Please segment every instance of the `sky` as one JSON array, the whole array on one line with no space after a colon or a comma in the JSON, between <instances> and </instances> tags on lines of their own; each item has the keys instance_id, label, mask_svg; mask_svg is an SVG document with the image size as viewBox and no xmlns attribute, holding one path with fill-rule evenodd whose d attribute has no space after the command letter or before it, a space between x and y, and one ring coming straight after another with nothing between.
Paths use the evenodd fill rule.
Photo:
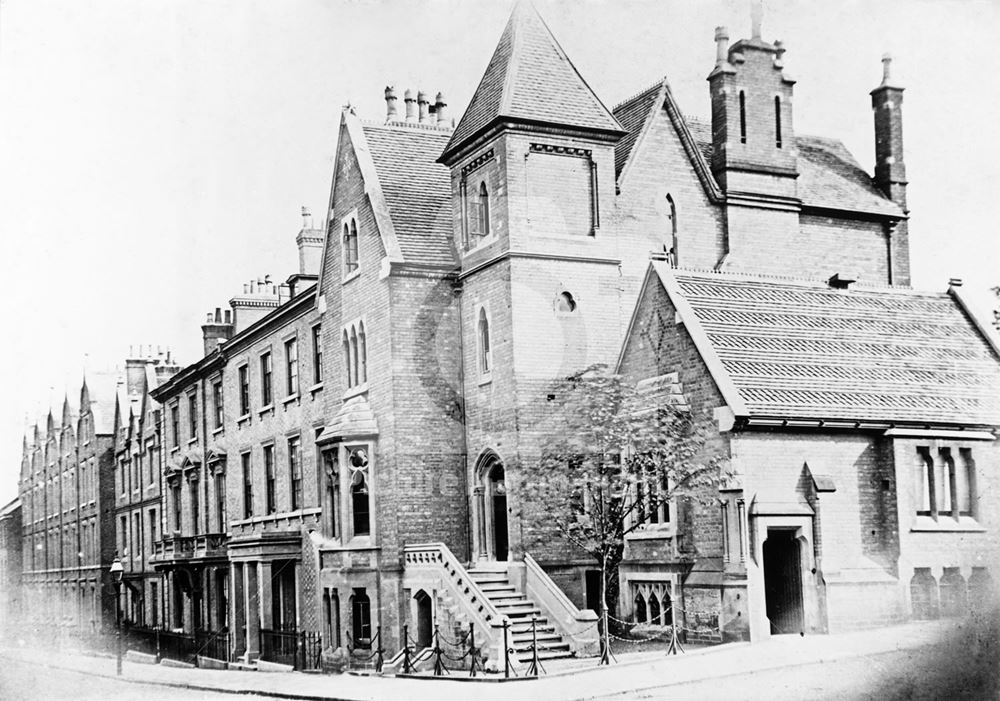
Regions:
<instances>
[{"instance_id":1,"label":"sky","mask_svg":"<svg viewBox=\"0 0 1000 701\"><path fill-rule=\"evenodd\" d=\"M384 86L445 92L452 115L460 117L485 68L513 5L511 0L144 0L0 0L0 277L7 292L0 305L0 388L0 504L15 496L25 427L53 407L57 416L66 393L78 396L83 371L120 367L131 346L169 347L183 365L199 359L204 313L227 302L247 281L269 275L281 281L294 271L301 206L310 207L321 224L330 189L340 110L350 103L363 119L384 120ZM914 287L942 291L951 277L960 277L983 313L991 307L990 287L1000 284L1000 249L991 211L1000 180L994 132L1000 117L998 94L1000 3L987 0L764 0L763 37L786 42L785 71L796 79L794 105L795 132L841 138L863 166L872 170L874 143L869 91L881 81L881 55L892 52L894 78L906 88L903 110ZM666 75L685 114L709 115L707 76L715 63L714 26L728 26L733 41L750 36L749 0L535 0L536 7L582 75L610 108Z\"/></svg>"}]
</instances>

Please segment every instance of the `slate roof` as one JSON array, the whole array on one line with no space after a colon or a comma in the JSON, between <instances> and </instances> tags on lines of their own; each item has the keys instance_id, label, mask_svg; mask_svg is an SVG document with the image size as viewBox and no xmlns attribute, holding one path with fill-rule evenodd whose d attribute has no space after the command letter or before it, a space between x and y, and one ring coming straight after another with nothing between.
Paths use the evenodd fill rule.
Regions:
<instances>
[{"instance_id":1,"label":"slate roof","mask_svg":"<svg viewBox=\"0 0 1000 701\"><path fill-rule=\"evenodd\" d=\"M804 205L899 217L903 214L898 205L888 199L872 184L870 175L860 166L841 141L830 138L801 135L796 135L795 140L798 151L798 194ZM712 147L711 123L690 117L686 121L703 157L710 164Z\"/></svg>"},{"instance_id":2,"label":"slate roof","mask_svg":"<svg viewBox=\"0 0 1000 701\"><path fill-rule=\"evenodd\" d=\"M652 264L710 368L713 355L720 366L713 370L718 385L734 387L748 416L931 424L1000 425L1000 357L952 293L930 293L901 288L831 288L825 283L673 270L663 262Z\"/></svg>"},{"instance_id":3,"label":"slate roof","mask_svg":"<svg viewBox=\"0 0 1000 701\"><path fill-rule=\"evenodd\" d=\"M620 125L583 79L530 3L521 1L516 5L478 87L444 152L450 152L499 119L530 120L621 133Z\"/></svg>"},{"instance_id":4,"label":"slate roof","mask_svg":"<svg viewBox=\"0 0 1000 701\"><path fill-rule=\"evenodd\" d=\"M645 123L655 101L662 88L662 80L613 108L613 114L626 133L617 143L615 149L615 163L616 175L622 171Z\"/></svg>"},{"instance_id":5,"label":"slate roof","mask_svg":"<svg viewBox=\"0 0 1000 701\"><path fill-rule=\"evenodd\" d=\"M450 172L448 168L435 162L451 135L449 131L412 126L364 124L362 128L390 214L398 243L404 258L407 262L453 265L457 259L452 238Z\"/></svg>"}]
</instances>

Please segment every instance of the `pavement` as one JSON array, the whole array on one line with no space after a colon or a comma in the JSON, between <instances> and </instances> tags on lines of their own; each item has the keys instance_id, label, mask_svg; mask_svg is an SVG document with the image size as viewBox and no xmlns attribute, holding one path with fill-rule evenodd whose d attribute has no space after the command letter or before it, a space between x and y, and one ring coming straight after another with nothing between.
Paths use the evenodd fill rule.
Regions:
<instances>
[{"instance_id":1,"label":"pavement","mask_svg":"<svg viewBox=\"0 0 1000 701\"><path fill-rule=\"evenodd\" d=\"M122 681L182 689L295 699L354 701L404 698L411 701L476 697L476 701L490 701L517 698L565 701L613 696L768 670L945 645L981 645L984 634L995 637L995 626L985 633L982 626L959 620L913 623L876 630L829 635L799 636L776 636L762 643L734 643L697 649L675 656L666 656L662 651L619 655L617 664L599 667L594 658L547 665L547 675L536 678L505 681L493 675L486 681L472 680L457 671L447 678L307 674L179 668L124 662ZM14 644L0 648L0 657L101 677L115 678L115 658L80 653L41 651Z\"/></svg>"}]
</instances>

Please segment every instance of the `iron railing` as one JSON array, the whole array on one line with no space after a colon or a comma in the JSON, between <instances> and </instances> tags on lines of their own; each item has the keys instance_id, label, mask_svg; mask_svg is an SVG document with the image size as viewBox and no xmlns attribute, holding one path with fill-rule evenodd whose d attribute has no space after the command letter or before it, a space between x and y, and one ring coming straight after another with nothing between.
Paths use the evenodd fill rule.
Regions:
<instances>
[{"instance_id":1,"label":"iron railing","mask_svg":"<svg viewBox=\"0 0 1000 701\"><path fill-rule=\"evenodd\" d=\"M260 629L260 659L267 661L290 665L297 670L317 670L321 668L322 639L321 633L306 631L280 631Z\"/></svg>"}]
</instances>

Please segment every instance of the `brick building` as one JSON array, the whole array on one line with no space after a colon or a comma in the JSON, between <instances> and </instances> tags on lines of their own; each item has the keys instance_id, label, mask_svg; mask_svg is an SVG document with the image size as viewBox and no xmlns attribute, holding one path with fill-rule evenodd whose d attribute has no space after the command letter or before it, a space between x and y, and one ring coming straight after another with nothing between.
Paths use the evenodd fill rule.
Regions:
<instances>
[{"instance_id":1,"label":"brick building","mask_svg":"<svg viewBox=\"0 0 1000 701\"><path fill-rule=\"evenodd\" d=\"M115 553L114 504L114 436L115 401L119 379L117 374L88 372L83 379L78 403L66 398L58 420L50 413L25 437L19 487L22 510L22 555L23 612L31 624L44 625L59 624L92 630L114 625L114 597L107 572Z\"/></svg>"},{"instance_id":2,"label":"brick building","mask_svg":"<svg viewBox=\"0 0 1000 701\"><path fill-rule=\"evenodd\" d=\"M126 358L124 382L119 385L115 413L115 449L116 469L114 486L116 551L123 566L123 582L119 603L124 621L133 625L156 627L163 623L163 582L153 565L154 547L163 534L162 483L163 446L161 438L160 405L149 396L151 391L174 375L180 368L166 356L152 353L152 348L143 356L141 347L139 356Z\"/></svg>"},{"instance_id":3,"label":"brick building","mask_svg":"<svg viewBox=\"0 0 1000 701\"><path fill-rule=\"evenodd\" d=\"M548 388L554 380L601 362L652 388L671 387L708 437L700 457L723 459L727 480L705 499L667 503L626 540L618 614L638 622L681 625L697 637L716 640L832 630L959 611L987 597L998 543L990 485L996 457L998 351L961 301L959 288L935 295L909 289L908 216L901 116L902 94L885 59L883 82L871 92L877 162L872 177L836 139L795 133L793 82L783 71L784 46L763 40L759 22L734 45L719 28L715 66L707 66L709 121L684 116L665 78L609 110L587 84L533 8L517 4L466 110L454 128L443 93L385 90L386 118L366 123L349 107L342 112L325 229L314 229L307 214L298 238L300 268L283 286L256 280L203 325L204 357L153 386L148 365L129 365L119 393L119 446L111 447L113 427L82 422L77 431L95 436L66 465L100 464L102 503L112 503L113 451L118 457L117 543L128 552L126 610L154 625L157 595L168 628L232 633L230 653L250 664L291 631L321 631L327 646L381 644L390 656L401 647L405 629L418 647L428 645L435 621L445 629L475 625L491 666L499 661L505 619L511 621L516 657L527 658L531 615L537 615L543 657L595 652L593 562L545 530L531 478L548 441L563 428ZM52 421L25 446L21 496L25 517L25 583L62 586L49 575L68 512L48 506L58 486L60 431L73 430L69 406L61 430ZM157 444L163 454L158 487L143 477L142 461ZM101 534L94 558L106 564L115 542ZM160 537L149 528L159 498Z\"/></svg>"},{"instance_id":4,"label":"brick building","mask_svg":"<svg viewBox=\"0 0 1000 701\"><path fill-rule=\"evenodd\" d=\"M21 621L20 611L22 603L21 570L22 556L22 515L20 499L16 498L0 509L0 629L9 635L18 630L18 625Z\"/></svg>"}]
</instances>

